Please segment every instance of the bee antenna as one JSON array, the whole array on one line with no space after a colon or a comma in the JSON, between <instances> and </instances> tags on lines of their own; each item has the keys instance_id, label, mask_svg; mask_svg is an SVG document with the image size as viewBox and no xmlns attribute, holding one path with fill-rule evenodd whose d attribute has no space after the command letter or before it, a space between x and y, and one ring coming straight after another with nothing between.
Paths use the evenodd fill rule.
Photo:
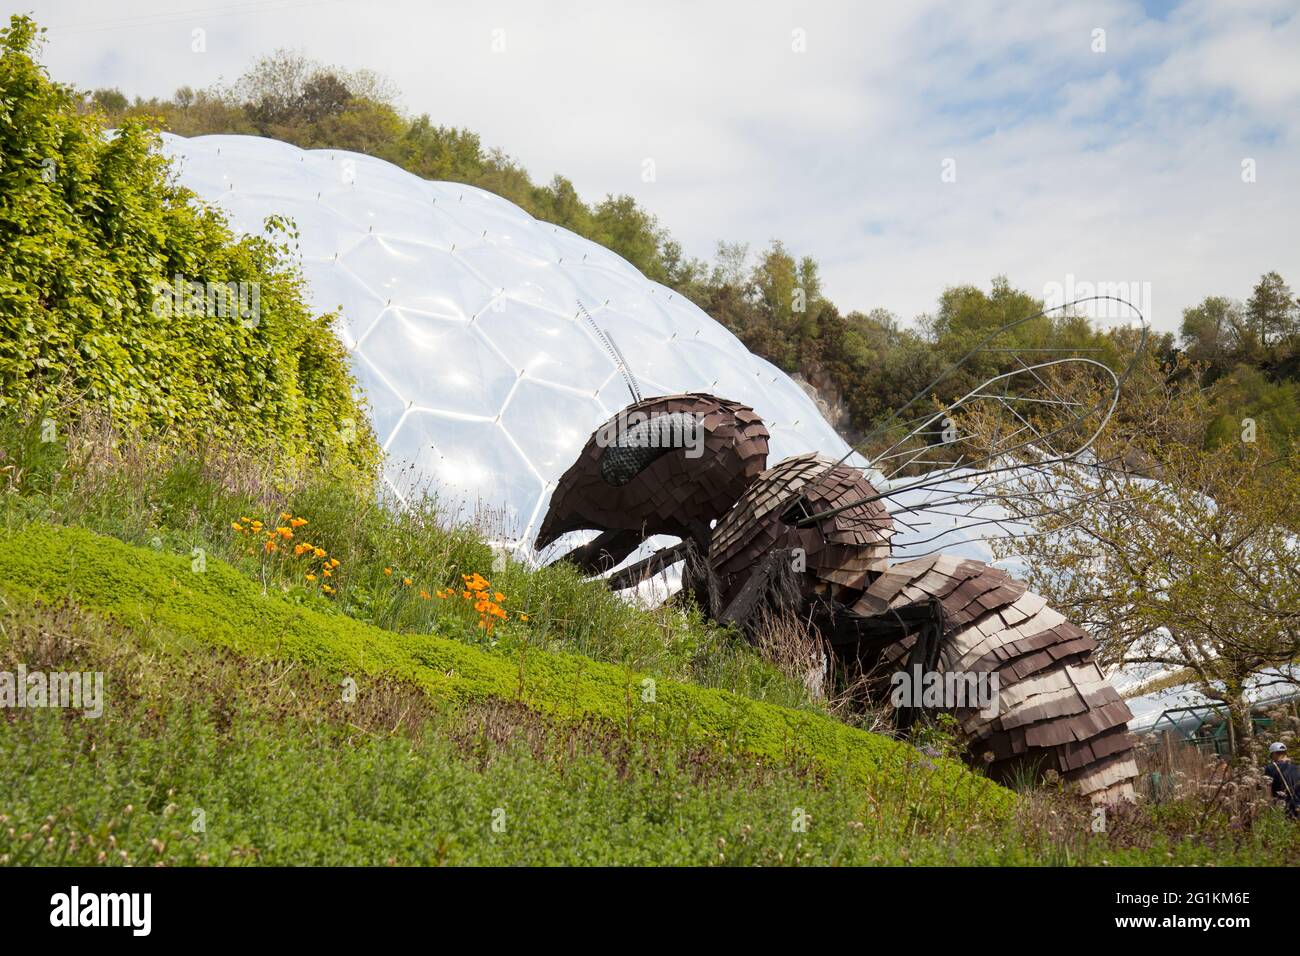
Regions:
<instances>
[{"instance_id":1,"label":"bee antenna","mask_svg":"<svg viewBox=\"0 0 1300 956\"><path fill-rule=\"evenodd\" d=\"M624 379L635 402L642 402L642 397L638 385L628 366L626 361L609 333L598 326L581 301L577 300L578 308L610 355Z\"/></svg>"}]
</instances>

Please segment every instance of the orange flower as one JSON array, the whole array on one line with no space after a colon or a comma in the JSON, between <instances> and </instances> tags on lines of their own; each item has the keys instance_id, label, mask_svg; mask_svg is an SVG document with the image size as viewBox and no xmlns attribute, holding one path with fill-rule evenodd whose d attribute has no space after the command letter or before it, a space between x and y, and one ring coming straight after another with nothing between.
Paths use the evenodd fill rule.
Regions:
<instances>
[{"instance_id":1,"label":"orange flower","mask_svg":"<svg viewBox=\"0 0 1300 956\"><path fill-rule=\"evenodd\" d=\"M406 587L412 585L413 581L410 577L405 577L403 579L403 583Z\"/></svg>"},{"instance_id":2,"label":"orange flower","mask_svg":"<svg viewBox=\"0 0 1300 956\"><path fill-rule=\"evenodd\" d=\"M317 558L324 558L327 554L326 550L316 547L314 550L314 556Z\"/></svg>"},{"instance_id":3,"label":"orange flower","mask_svg":"<svg viewBox=\"0 0 1300 956\"><path fill-rule=\"evenodd\" d=\"M305 579L310 582L316 581L316 575L311 573L305 574Z\"/></svg>"},{"instance_id":4,"label":"orange flower","mask_svg":"<svg viewBox=\"0 0 1300 956\"><path fill-rule=\"evenodd\" d=\"M529 615L525 614L520 614L519 617L521 621L526 622L529 620Z\"/></svg>"},{"instance_id":5,"label":"orange flower","mask_svg":"<svg viewBox=\"0 0 1300 956\"><path fill-rule=\"evenodd\" d=\"M505 595L500 592L496 592L493 599L497 602L501 602L505 600Z\"/></svg>"},{"instance_id":6,"label":"orange flower","mask_svg":"<svg viewBox=\"0 0 1300 956\"><path fill-rule=\"evenodd\" d=\"M430 594L425 590L421 590L419 593L420 598L424 600L430 600Z\"/></svg>"},{"instance_id":7,"label":"orange flower","mask_svg":"<svg viewBox=\"0 0 1300 956\"><path fill-rule=\"evenodd\" d=\"M283 520L287 521L292 518L292 514L288 512L281 512L279 517Z\"/></svg>"},{"instance_id":8,"label":"orange flower","mask_svg":"<svg viewBox=\"0 0 1300 956\"><path fill-rule=\"evenodd\" d=\"M467 587L473 591L479 591L489 589L490 583L479 574L475 572L472 576L468 575L462 575L462 578L465 582Z\"/></svg>"},{"instance_id":9,"label":"orange flower","mask_svg":"<svg viewBox=\"0 0 1300 956\"><path fill-rule=\"evenodd\" d=\"M297 528L307 525L308 523L307 519L299 518L290 518L290 527Z\"/></svg>"},{"instance_id":10,"label":"orange flower","mask_svg":"<svg viewBox=\"0 0 1300 956\"><path fill-rule=\"evenodd\" d=\"M392 567L383 567L383 573L387 576L391 576L392 572Z\"/></svg>"},{"instance_id":11,"label":"orange flower","mask_svg":"<svg viewBox=\"0 0 1300 956\"><path fill-rule=\"evenodd\" d=\"M322 584L321 588L322 592L327 594L331 594L335 592L334 588L327 584Z\"/></svg>"}]
</instances>

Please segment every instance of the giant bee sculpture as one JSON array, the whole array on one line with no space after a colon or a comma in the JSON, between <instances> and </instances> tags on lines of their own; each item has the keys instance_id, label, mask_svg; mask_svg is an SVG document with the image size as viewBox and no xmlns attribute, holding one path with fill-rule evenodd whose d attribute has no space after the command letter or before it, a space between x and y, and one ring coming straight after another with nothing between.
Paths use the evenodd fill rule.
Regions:
<instances>
[{"instance_id":1,"label":"giant bee sculpture","mask_svg":"<svg viewBox=\"0 0 1300 956\"><path fill-rule=\"evenodd\" d=\"M996 674L998 693L993 707L949 707L961 727L971 760L986 763L990 777L1005 779L1021 768L1056 772L1096 802L1131 799L1136 769L1127 723L1132 714L1094 661L1095 640L1004 571L982 562L936 553L892 562L890 491L879 492L863 469L816 454L796 455L767 466L768 432L761 418L748 406L703 392L637 399L596 430L557 485L535 542L543 549L571 531L597 531L597 537L561 556L592 576L613 571L652 536L669 535L681 541L605 578L611 588L625 589L674 564L683 564L682 585L714 621L733 624L751 639L772 615L795 615L847 674ZM1050 366L1079 361L1106 370L1115 388L1096 406L1069 412L1075 432L1091 413L1108 420L1124 377L1089 359L1068 358L1022 366L1041 383ZM1047 461L1077 460L1090 436L1062 455L1051 433L1030 429ZM1006 374L989 380L947 409L988 398L1007 404L1008 390L989 388ZM910 704L895 712L900 728L918 719L922 708ZM966 462L982 475L996 472L996 462ZM940 416L926 413L913 433L924 433ZM951 470L929 480L932 487L952 477ZM982 346L1027 318L995 331Z\"/></svg>"}]
</instances>

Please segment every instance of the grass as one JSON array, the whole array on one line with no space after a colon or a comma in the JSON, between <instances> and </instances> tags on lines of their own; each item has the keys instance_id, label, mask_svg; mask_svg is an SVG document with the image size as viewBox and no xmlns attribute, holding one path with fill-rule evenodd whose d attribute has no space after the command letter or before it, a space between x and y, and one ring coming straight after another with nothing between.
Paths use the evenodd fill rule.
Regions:
<instances>
[{"instance_id":1,"label":"grass","mask_svg":"<svg viewBox=\"0 0 1300 956\"><path fill-rule=\"evenodd\" d=\"M814 714L757 701L726 691L680 683L571 654L524 648L514 652L477 647L435 635L399 634L298 603L278 592L265 592L247 576L214 558L196 572L191 558L137 547L82 529L34 525L0 540L0 592L16 603L74 601L80 607L137 626L183 634L209 648L224 649L257 658L295 661L340 681L350 678L359 685L377 678L400 679L450 703L507 700L556 719L596 720L629 732L715 745L776 761L798 760L825 772L836 771L869 787L897 779L914 780L926 798L917 813L969 815L972 820L998 816L1012 805L1009 793L952 761L929 759L908 745Z\"/></svg>"},{"instance_id":2,"label":"grass","mask_svg":"<svg viewBox=\"0 0 1300 956\"><path fill-rule=\"evenodd\" d=\"M629 864L950 862L964 852L947 829L880 803L891 799L836 772L820 773L795 761L766 761L720 744L691 745L666 734L632 733L600 720L557 721L516 703L495 699L456 704L421 692L405 681L368 680L354 704L343 703L334 680L308 668L186 646L179 634L124 623L78 608L32 604L6 614L0 660L50 669L70 666L104 671L112 703L106 718L93 720L47 710L11 712L0 742L0 862L15 864ZM990 862L998 857L991 843L981 851Z\"/></svg>"},{"instance_id":3,"label":"grass","mask_svg":"<svg viewBox=\"0 0 1300 956\"><path fill-rule=\"evenodd\" d=\"M1275 815L1260 821L1247 840L1230 843L1161 836L1133 842L1131 821L1116 820L1111 835L1090 834L1087 809L1058 801L1022 801L1013 818L981 820L925 813L935 794L918 782L926 772L892 775L869 786L836 768L820 769L797 757L763 759L719 740L690 743L685 736L598 719L560 719L502 698L454 700L429 693L407 680L378 677L362 680L355 700L346 702L333 675L289 660L263 660L210 646L205 638L65 602L49 604L8 591L0 621L0 667L103 672L109 704L100 720L48 709L6 710L0 742L0 865L693 864L725 865L1246 863L1283 860L1297 829Z\"/></svg>"},{"instance_id":4,"label":"grass","mask_svg":"<svg viewBox=\"0 0 1300 956\"><path fill-rule=\"evenodd\" d=\"M825 705L809 697L800 672L787 673L728 631L712 626L695 609L641 607L626 601L567 566L535 568L494 554L481 527L450 521L432 498L403 511L387 507L372 490L340 480L326 468L284 479L273 462L223 447L183 448L121 436L94 417L83 417L55 442L41 441L42 411L23 418L13 415L0 419L0 480L7 478L8 492L0 500L0 522L10 531L37 522L84 527L130 542L188 555L195 551L227 561L263 584L326 613L333 612L400 633L443 633L471 644L572 651L594 659L800 709L825 713ZM289 559L270 560L230 528L238 517L257 518L274 527L281 512L303 517L310 523L298 533L342 561L331 580L336 592L321 602L320 580L309 586L301 566ZM477 618L457 602L420 598L448 587L460 588L462 574L483 573L502 594L512 620L489 637L476 628Z\"/></svg>"},{"instance_id":5,"label":"grass","mask_svg":"<svg viewBox=\"0 0 1300 956\"><path fill-rule=\"evenodd\" d=\"M407 513L388 512L371 493L321 473L283 482L236 452L125 441L92 425L52 443L32 439L21 422L0 422L0 616L0 669L90 670L105 673L108 702L101 720L53 710L0 710L0 863L204 864L495 863L1242 865L1300 860L1300 830L1259 799L1251 782L1212 774L1167 799L1112 813L1105 833L1093 833L1090 807L1052 782L1014 795L953 762L848 724L804 691L799 656L754 650L681 608L636 608L565 569L498 568L479 531L442 525L432 504ZM326 594L288 557L248 551L247 536L230 532L230 519L255 512L274 522L281 512L311 517L301 533L339 559L336 593ZM420 598L467 573L489 574L510 617L487 634L465 601ZM946 751L941 732L927 750Z\"/></svg>"}]
</instances>

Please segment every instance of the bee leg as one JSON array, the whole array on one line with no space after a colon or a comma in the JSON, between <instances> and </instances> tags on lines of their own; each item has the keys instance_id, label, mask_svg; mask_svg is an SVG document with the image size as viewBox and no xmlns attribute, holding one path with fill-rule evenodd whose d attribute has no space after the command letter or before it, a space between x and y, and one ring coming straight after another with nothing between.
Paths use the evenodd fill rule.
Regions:
<instances>
[{"instance_id":1,"label":"bee leg","mask_svg":"<svg viewBox=\"0 0 1300 956\"><path fill-rule=\"evenodd\" d=\"M716 617L720 624L732 623L747 634L751 634L763 613L798 611L801 604L798 575L794 570L793 552L786 549L769 552L754 566L748 578L735 597Z\"/></svg>"},{"instance_id":2,"label":"bee leg","mask_svg":"<svg viewBox=\"0 0 1300 956\"><path fill-rule=\"evenodd\" d=\"M676 545L661 549L647 558L619 571L605 580L607 586L612 590L621 590L638 585L668 567L683 560L692 546L689 542L683 542Z\"/></svg>"},{"instance_id":3,"label":"bee leg","mask_svg":"<svg viewBox=\"0 0 1300 956\"><path fill-rule=\"evenodd\" d=\"M573 564L585 574L592 575L602 574L615 567L637 548L643 539L639 532L623 530L613 530L603 532L589 543L574 548L551 563L566 562Z\"/></svg>"}]
</instances>

